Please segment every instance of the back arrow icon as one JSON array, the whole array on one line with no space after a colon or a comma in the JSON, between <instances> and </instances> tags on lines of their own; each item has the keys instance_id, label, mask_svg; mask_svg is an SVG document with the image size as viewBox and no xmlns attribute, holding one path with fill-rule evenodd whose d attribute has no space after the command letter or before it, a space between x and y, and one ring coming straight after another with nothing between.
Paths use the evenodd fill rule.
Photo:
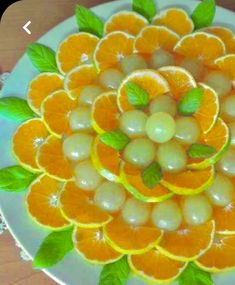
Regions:
<instances>
[{"instance_id":1,"label":"back arrow icon","mask_svg":"<svg viewBox=\"0 0 235 285\"><path fill-rule=\"evenodd\" d=\"M28 21L23 27L23 28L30 36L31 32L28 28L28 27L31 23L31 21Z\"/></svg>"}]
</instances>

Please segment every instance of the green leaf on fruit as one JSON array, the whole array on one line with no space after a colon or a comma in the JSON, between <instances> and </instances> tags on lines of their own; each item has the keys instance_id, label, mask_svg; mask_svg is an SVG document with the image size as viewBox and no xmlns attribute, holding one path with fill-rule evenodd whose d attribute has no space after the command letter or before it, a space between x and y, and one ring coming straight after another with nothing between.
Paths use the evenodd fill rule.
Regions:
<instances>
[{"instance_id":1,"label":"green leaf on fruit","mask_svg":"<svg viewBox=\"0 0 235 285\"><path fill-rule=\"evenodd\" d=\"M54 51L50 48L42 44L38 43L33 43L28 45L27 50L27 54L29 57L32 63L36 69L41 72L54 72L59 73L59 71L57 65L55 51Z\"/></svg>"},{"instance_id":2,"label":"green leaf on fruit","mask_svg":"<svg viewBox=\"0 0 235 285\"><path fill-rule=\"evenodd\" d=\"M199 29L210 26L213 22L215 16L216 10L216 4L215 0L204 0L199 4L197 6L191 16L192 19L194 23L195 29Z\"/></svg>"},{"instance_id":3,"label":"green leaf on fruit","mask_svg":"<svg viewBox=\"0 0 235 285\"><path fill-rule=\"evenodd\" d=\"M130 268L127 261L127 257L125 256L119 260L113 263L108 264L104 266L101 272L100 276L99 285L126 285L129 277L130 272Z\"/></svg>"},{"instance_id":4,"label":"green leaf on fruit","mask_svg":"<svg viewBox=\"0 0 235 285\"><path fill-rule=\"evenodd\" d=\"M215 154L218 151L213 147L208 145L202 144L193 144L189 147L188 151L188 155L192 158L196 158L200 159L204 158L208 158Z\"/></svg>"},{"instance_id":5,"label":"green leaf on fruit","mask_svg":"<svg viewBox=\"0 0 235 285\"><path fill-rule=\"evenodd\" d=\"M151 189L158 185L162 178L162 171L160 165L156 162L152 162L148 167L143 170L141 174L143 182L144 182L145 186Z\"/></svg>"},{"instance_id":6,"label":"green leaf on fruit","mask_svg":"<svg viewBox=\"0 0 235 285\"><path fill-rule=\"evenodd\" d=\"M156 14L157 10L156 8L155 1L153 0L133 0L132 7L134 11L140 14L146 18L150 23L152 19Z\"/></svg>"},{"instance_id":7,"label":"green leaf on fruit","mask_svg":"<svg viewBox=\"0 0 235 285\"><path fill-rule=\"evenodd\" d=\"M148 106L149 102L149 95L147 91L137 84L133 82L129 82L125 84L128 100L128 102L132 105L139 109L142 109Z\"/></svg>"},{"instance_id":8,"label":"green leaf on fruit","mask_svg":"<svg viewBox=\"0 0 235 285\"><path fill-rule=\"evenodd\" d=\"M76 18L78 26L80 31L87 32L95 35L101 38L103 36L104 32L104 24L102 20L97 16L89 9L81 5L77 5L76 8Z\"/></svg>"},{"instance_id":9,"label":"green leaf on fruit","mask_svg":"<svg viewBox=\"0 0 235 285\"><path fill-rule=\"evenodd\" d=\"M178 112L183 115L191 115L198 111L200 108L202 103L203 97L203 92L202 88L197 88L199 87L195 88L194 88L185 94L180 101L178 105Z\"/></svg>"},{"instance_id":10,"label":"green leaf on fruit","mask_svg":"<svg viewBox=\"0 0 235 285\"><path fill-rule=\"evenodd\" d=\"M120 151L124 149L125 147L130 141L129 137L120 130L115 130L113 131L107 132L100 135L100 138L103 143L118 151Z\"/></svg>"},{"instance_id":11,"label":"green leaf on fruit","mask_svg":"<svg viewBox=\"0 0 235 285\"><path fill-rule=\"evenodd\" d=\"M72 239L72 236L73 228L69 227L71 228L65 230L52 232L44 239L39 249L34 258L33 263L34 268L42 269L43 268L47 268L52 266L56 264L63 259L66 254L73 250L74 246Z\"/></svg>"},{"instance_id":12,"label":"green leaf on fruit","mask_svg":"<svg viewBox=\"0 0 235 285\"><path fill-rule=\"evenodd\" d=\"M0 169L0 189L4 191L11 192L20 192L26 190L33 181L37 178L36 174L30 172L22 167L18 165L14 166L11 166L6 168Z\"/></svg>"},{"instance_id":13,"label":"green leaf on fruit","mask_svg":"<svg viewBox=\"0 0 235 285\"><path fill-rule=\"evenodd\" d=\"M37 116L30 108L26 100L16 97L2 97L4 98L0 98L0 117L1 117L8 120L13 121L20 123L27 120L31 119Z\"/></svg>"}]
</instances>

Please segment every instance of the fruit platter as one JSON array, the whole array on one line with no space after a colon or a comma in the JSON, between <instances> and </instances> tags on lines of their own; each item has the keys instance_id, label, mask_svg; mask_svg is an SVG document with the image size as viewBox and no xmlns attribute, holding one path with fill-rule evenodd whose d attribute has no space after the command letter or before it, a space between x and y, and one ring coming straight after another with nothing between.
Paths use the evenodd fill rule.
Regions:
<instances>
[{"instance_id":1,"label":"fruit platter","mask_svg":"<svg viewBox=\"0 0 235 285\"><path fill-rule=\"evenodd\" d=\"M44 270L60 283L69 285L78 284L98 285L155 284L206 285L235 283L235 162L235 36L232 27L216 23L217 14L234 16L234 14L221 9L216 10L215 0L196 1L188 8L175 1L169 6L159 9L159 3L151 0L135 0L123 10L124 0L100 6L100 14L103 7L117 6L108 17L101 17L97 12L77 4L75 11L77 30L70 33L64 31L65 23L61 24L62 36L57 32L58 44L50 46L50 33L45 44L40 41L29 45L22 62L30 67L22 72L24 91L17 97L17 89L21 90L21 81L12 73L0 99L0 145L4 145L0 173L0 207L13 234L31 255L35 268ZM25 246L27 238L32 244ZM79 273L79 277L75 274L76 268Z\"/></svg>"}]
</instances>

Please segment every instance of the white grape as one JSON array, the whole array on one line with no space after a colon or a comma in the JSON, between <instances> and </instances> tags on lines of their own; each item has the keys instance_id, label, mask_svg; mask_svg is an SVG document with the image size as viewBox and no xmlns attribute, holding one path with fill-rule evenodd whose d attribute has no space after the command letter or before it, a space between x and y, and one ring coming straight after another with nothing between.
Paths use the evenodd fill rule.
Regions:
<instances>
[{"instance_id":1,"label":"white grape","mask_svg":"<svg viewBox=\"0 0 235 285\"><path fill-rule=\"evenodd\" d=\"M109 68L111 69L107 69L101 73L99 78L101 85L105 87L105 88L112 89L118 89L120 85L124 78L124 74L117 69Z\"/></svg>"},{"instance_id":2,"label":"white grape","mask_svg":"<svg viewBox=\"0 0 235 285\"><path fill-rule=\"evenodd\" d=\"M198 140L200 136L200 128L195 118L191 117L181 117L176 120L176 129L175 136L177 140L183 143L188 144L192 144L198 141Z\"/></svg>"},{"instance_id":3,"label":"white grape","mask_svg":"<svg viewBox=\"0 0 235 285\"><path fill-rule=\"evenodd\" d=\"M170 65L174 65L174 58L168 51L161 49L158 50L152 54L152 55L149 62L149 66L154 69L157 69L161 67Z\"/></svg>"},{"instance_id":4,"label":"white grape","mask_svg":"<svg viewBox=\"0 0 235 285\"><path fill-rule=\"evenodd\" d=\"M186 58L181 62L181 66L191 73L196 80L199 80L201 77L203 70L203 65L202 61L199 60L195 58Z\"/></svg>"},{"instance_id":5,"label":"white grape","mask_svg":"<svg viewBox=\"0 0 235 285\"><path fill-rule=\"evenodd\" d=\"M230 130L231 140L231 145L234 146L235 146L235 122L231 122L233 123L228 124Z\"/></svg>"},{"instance_id":6,"label":"white grape","mask_svg":"<svg viewBox=\"0 0 235 285\"><path fill-rule=\"evenodd\" d=\"M79 103L82 104L88 105L92 105L94 101L98 96L104 92L104 90L101 86L97 85L86 85L82 90L78 99Z\"/></svg>"},{"instance_id":7,"label":"white grape","mask_svg":"<svg viewBox=\"0 0 235 285\"><path fill-rule=\"evenodd\" d=\"M224 114L228 117L232 119L235 119L235 95L231 95L231 96L226 97L222 105L222 110Z\"/></svg>"},{"instance_id":8,"label":"white grape","mask_svg":"<svg viewBox=\"0 0 235 285\"><path fill-rule=\"evenodd\" d=\"M136 54L132 54L132 55L127 56L122 59L121 62L121 67L123 72L127 75L131 73L136 70L142 69L146 69L147 68L147 64L145 60L142 56Z\"/></svg>"},{"instance_id":9,"label":"white grape","mask_svg":"<svg viewBox=\"0 0 235 285\"><path fill-rule=\"evenodd\" d=\"M214 72L209 73L204 80L205 83L211 87L217 92L218 96L222 96L221 97L230 92L232 88L232 82L229 77L228 77L224 74L222 72L216 71L212 71Z\"/></svg>"},{"instance_id":10,"label":"white grape","mask_svg":"<svg viewBox=\"0 0 235 285\"><path fill-rule=\"evenodd\" d=\"M231 150L228 150L218 163L218 167L222 173L226 174L224 175L235 177L235 150L233 149L229 149Z\"/></svg>"},{"instance_id":11,"label":"white grape","mask_svg":"<svg viewBox=\"0 0 235 285\"><path fill-rule=\"evenodd\" d=\"M167 95L163 95L156 97L150 104L149 108L150 114L153 114L159 112L163 112L167 113L173 117L175 116L177 112L177 108L176 103L174 99Z\"/></svg>"},{"instance_id":12,"label":"white grape","mask_svg":"<svg viewBox=\"0 0 235 285\"><path fill-rule=\"evenodd\" d=\"M79 107L70 112L69 119L70 126L73 131L87 131L92 129L91 122L91 109L87 107Z\"/></svg>"}]
</instances>

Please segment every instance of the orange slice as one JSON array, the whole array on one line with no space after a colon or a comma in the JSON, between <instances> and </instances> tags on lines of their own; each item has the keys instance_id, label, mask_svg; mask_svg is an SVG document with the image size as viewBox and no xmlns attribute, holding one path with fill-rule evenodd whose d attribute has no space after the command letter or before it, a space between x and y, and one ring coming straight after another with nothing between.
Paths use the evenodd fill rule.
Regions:
<instances>
[{"instance_id":1,"label":"orange slice","mask_svg":"<svg viewBox=\"0 0 235 285\"><path fill-rule=\"evenodd\" d=\"M220 26L212 26L204 29L205 32L213 34L221 38L224 43L225 44L227 53L235 53L235 36L233 32L229 28Z\"/></svg>"},{"instance_id":2,"label":"orange slice","mask_svg":"<svg viewBox=\"0 0 235 285\"><path fill-rule=\"evenodd\" d=\"M70 35L61 43L60 44L56 54L57 64L60 71L63 74L67 73L74 68L81 64L86 63L92 60L93 54L97 44L99 40L99 38L89 33L81 32L79 33Z\"/></svg>"},{"instance_id":3,"label":"orange slice","mask_svg":"<svg viewBox=\"0 0 235 285\"><path fill-rule=\"evenodd\" d=\"M64 218L60 210L59 203L58 203L61 190L63 186L63 183L46 175L44 175L37 178L29 187L29 191L26 198L26 206L31 217L38 223L43 226L57 230L61 229L70 225L70 222Z\"/></svg>"},{"instance_id":4,"label":"orange slice","mask_svg":"<svg viewBox=\"0 0 235 285\"><path fill-rule=\"evenodd\" d=\"M117 65L122 58L133 53L134 45L134 37L126 33L117 31L108 34L101 39L98 44L95 51L94 58L96 66L98 70L103 70Z\"/></svg>"},{"instance_id":5,"label":"orange slice","mask_svg":"<svg viewBox=\"0 0 235 285\"><path fill-rule=\"evenodd\" d=\"M122 217L120 217L115 219L108 224L104 228L104 233L105 237L112 247L119 252L126 254L140 254L146 252L157 244L162 237L162 232L158 229L152 225L136 226L131 226L123 221Z\"/></svg>"},{"instance_id":6,"label":"orange slice","mask_svg":"<svg viewBox=\"0 0 235 285\"><path fill-rule=\"evenodd\" d=\"M78 98L83 88L88 85L92 85L95 84L97 77L97 71L93 65L89 64L84 64L73 69L66 75L65 80L65 89L70 97L74 99Z\"/></svg>"},{"instance_id":7,"label":"orange slice","mask_svg":"<svg viewBox=\"0 0 235 285\"><path fill-rule=\"evenodd\" d=\"M227 150L230 144L230 132L228 127L224 122L222 119L218 118L217 122L209 133L205 134L202 135L201 139L200 139L202 144L205 144L211 146L215 148L217 152L212 156L208 158L204 159L193 159L189 158L188 167L188 168L193 169L204 169L214 164L221 159L223 155Z\"/></svg>"},{"instance_id":8,"label":"orange slice","mask_svg":"<svg viewBox=\"0 0 235 285\"><path fill-rule=\"evenodd\" d=\"M185 10L178 8L169 8L156 15L152 22L153 24L157 25L161 25L165 26L174 31L181 36L191 33L194 29L194 23L186 12Z\"/></svg>"},{"instance_id":9,"label":"orange slice","mask_svg":"<svg viewBox=\"0 0 235 285\"><path fill-rule=\"evenodd\" d=\"M217 67L221 69L221 71L228 75L234 82L235 80L235 54L229 54L224 56L223 56L215 60L215 63Z\"/></svg>"},{"instance_id":10,"label":"orange slice","mask_svg":"<svg viewBox=\"0 0 235 285\"><path fill-rule=\"evenodd\" d=\"M197 32L187 35L185 35L176 45L174 49L175 52L179 54L188 58L196 58L200 59L207 65L212 65L214 60L219 57L225 54L226 53L226 49L224 44L222 40L218 37L214 35L203 32Z\"/></svg>"},{"instance_id":11,"label":"orange slice","mask_svg":"<svg viewBox=\"0 0 235 285\"><path fill-rule=\"evenodd\" d=\"M213 242L215 230L215 221L210 221L201 225L193 226L183 226L176 231L170 232L165 232L163 237L161 241L157 246L160 252L173 259L182 261L186 261L195 260L202 255L209 249Z\"/></svg>"},{"instance_id":12,"label":"orange slice","mask_svg":"<svg viewBox=\"0 0 235 285\"><path fill-rule=\"evenodd\" d=\"M73 239L75 247L77 251L82 257L90 262L98 264L107 264L111 263L120 259L123 255L116 251L106 242L104 238L102 229L100 228L89 229L79 228L77 227L74 232Z\"/></svg>"},{"instance_id":13,"label":"orange slice","mask_svg":"<svg viewBox=\"0 0 235 285\"><path fill-rule=\"evenodd\" d=\"M173 96L176 100L180 99L182 95L194 88L198 86L192 75L185 69L180 67L172 66L165 66L167 67L163 67L158 70L161 75L165 77L165 78L168 82L170 86L170 91Z\"/></svg>"},{"instance_id":14,"label":"orange slice","mask_svg":"<svg viewBox=\"0 0 235 285\"><path fill-rule=\"evenodd\" d=\"M213 243L209 250L196 261L196 264L201 268L206 271L213 272L222 272L235 269L235 261L234 257L235 253L235 235L228 236L222 235L217 235L215 238Z\"/></svg>"},{"instance_id":15,"label":"orange slice","mask_svg":"<svg viewBox=\"0 0 235 285\"><path fill-rule=\"evenodd\" d=\"M93 202L92 193L88 192L77 187L74 182L67 182L61 194L60 199L60 203L61 209L65 217L72 222L80 227L90 228L95 227L99 227L109 222L113 218L109 214L97 207Z\"/></svg>"},{"instance_id":16,"label":"orange slice","mask_svg":"<svg viewBox=\"0 0 235 285\"><path fill-rule=\"evenodd\" d=\"M215 124L218 118L220 110L219 99L217 93L210 87L205 84L201 83L199 85L203 90L203 98L202 103L199 110L194 114L194 116L199 124L203 133L205 134L211 131Z\"/></svg>"},{"instance_id":17,"label":"orange slice","mask_svg":"<svg viewBox=\"0 0 235 285\"><path fill-rule=\"evenodd\" d=\"M129 264L134 273L143 278L147 281L152 282L156 282L160 283L171 282L177 278L183 272L187 265L187 263L179 261L174 260L162 254L159 250L155 249L151 249L151 250L143 254L136 255L132 255L128 257Z\"/></svg>"},{"instance_id":18,"label":"orange slice","mask_svg":"<svg viewBox=\"0 0 235 285\"><path fill-rule=\"evenodd\" d=\"M120 178L119 179L120 173L120 161L121 161L120 157L119 152L103 143L97 135L94 141L91 154L91 158L94 165L98 172L104 177L111 181L119 182Z\"/></svg>"},{"instance_id":19,"label":"orange slice","mask_svg":"<svg viewBox=\"0 0 235 285\"><path fill-rule=\"evenodd\" d=\"M117 104L117 96L116 92L111 91L109 92L103 93L102 95L98 96L92 106L92 123L93 127L96 131L99 134L116 129L119 127L119 112Z\"/></svg>"},{"instance_id":20,"label":"orange slice","mask_svg":"<svg viewBox=\"0 0 235 285\"><path fill-rule=\"evenodd\" d=\"M69 113L74 109L77 107L77 101L70 98L66 92L62 90L54 92L44 100L42 107L42 115L45 122L47 126L51 133L60 137L64 135L68 135L72 133L69 122Z\"/></svg>"},{"instance_id":21,"label":"orange slice","mask_svg":"<svg viewBox=\"0 0 235 285\"><path fill-rule=\"evenodd\" d=\"M137 53L144 54L151 54L155 52L155 51L159 49L163 49L172 52L173 49L177 42L179 41L180 37L173 31L163 26L158 26L150 25L142 29L138 36L136 37L134 47L135 45L135 50Z\"/></svg>"},{"instance_id":22,"label":"orange slice","mask_svg":"<svg viewBox=\"0 0 235 285\"><path fill-rule=\"evenodd\" d=\"M165 200L172 196L173 194L163 186L159 184L153 188L151 189L145 186L142 180L141 173L141 169L138 168L128 163L123 162L121 168L121 181L122 183L128 191L138 199L147 202L160 202Z\"/></svg>"},{"instance_id":23,"label":"orange slice","mask_svg":"<svg viewBox=\"0 0 235 285\"><path fill-rule=\"evenodd\" d=\"M13 137L13 151L17 160L20 164L26 168L30 169L32 171L41 172L36 162L36 157L37 151L39 147L45 140L49 134L47 129L44 123L41 119L32 119L25 122L18 127Z\"/></svg>"},{"instance_id":24,"label":"orange slice","mask_svg":"<svg viewBox=\"0 0 235 285\"><path fill-rule=\"evenodd\" d=\"M73 178L73 170L71 164L68 159L64 156L63 151L63 145L62 141L58 138L53 136L49 136L40 147L37 154L37 163L41 169L42 170L48 174L48 175L63 181L65 180L69 180Z\"/></svg>"},{"instance_id":25,"label":"orange slice","mask_svg":"<svg viewBox=\"0 0 235 285\"><path fill-rule=\"evenodd\" d=\"M140 31L140 30L148 24L148 22L144 17L139 14L135 12L129 11L122 11L117 13L116 13L109 18L105 25L104 29L106 34L116 31L122 31L131 34L131 35L136 36Z\"/></svg>"},{"instance_id":26,"label":"orange slice","mask_svg":"<svg viewBox=\"0 0 235 285\"><path fill-rule=\"evenodd\" d=\"M158 71L151 70L140 70L134 72L125 79L119 87L117 101L119 109L123 112L124 112L135 109L136 108L129 103L127 94L126 90L126 86L127 82L132 82L137 84L148 92L150 100L151 100L169 91L169 86L167 82L162 75L157 72Z\"/></svg>"},{"instance_id":27,"label":"orange slice","mask_svg":"<svg viewBox=\"0 0 235 285\"><path fill-rule=\"evenodd\" d=\"M54 73L42 73L37 76L30 82L27 94L27 100L30 107L33 111L39 115L41 114L41 105L44 99L52 93L58 90L63 89L64 84L63 79L65 79L61 75Z\"/></svg>"}]
</instances>

